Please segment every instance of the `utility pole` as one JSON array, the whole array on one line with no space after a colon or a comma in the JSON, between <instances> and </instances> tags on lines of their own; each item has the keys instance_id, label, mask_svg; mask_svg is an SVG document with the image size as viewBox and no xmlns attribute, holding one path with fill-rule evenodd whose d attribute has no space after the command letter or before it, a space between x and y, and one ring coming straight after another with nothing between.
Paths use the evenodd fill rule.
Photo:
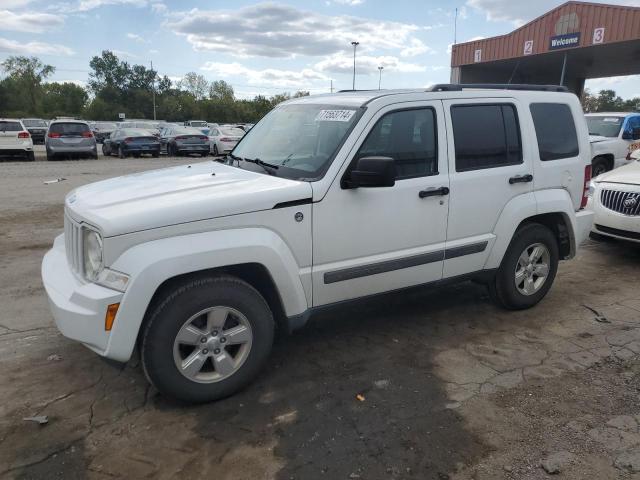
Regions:
<instances>
[{"instance_id":1,"label":"utility pole","mask_svg":"<svg viewBox=\"0 0 640 480\"><path fill-rule=\"evenodd\" d=\"M453 43L454 45L457 44L457 24L458 14L458 10L457 6L455 10L454 25L454 39Z\"/></svg>"},{"instance_id":2,"label":"utility pole","mask_svg":"<svg viewBox=\"0 0 640 480\"><path fill-rule=\"evenodd\" d=\"M356 91L355 90L355 85L356 65L356 49L360 42L354 41L350 43L352 44L354 49L353 60L353 81L352 90Z\"/></svg>"},{"instance_id":3,"label":"utility pole","mask_svg":"<svg viewBox=\"0 0 640 480\"><path fill-rule=\"evenodd\" d=\"M331 78L330 83L330 93L333 93L333 81Z\"/></svg>"},{"instance_id":4,"label":"utility pole","mask_svg":"<svg viewBox=\"0 0 640 480\"><path fill-rule=\"evenodd\" d=\"M384 68L383 66L378 66L379 74L379 81L378 90L382 89L381 88L381 78L382 72Z\"/></svg>"},{"instance_id":5,"label":"utility pole","mask_svg":"<svg viewBox=\"0 0 640 480\"><path fill-rule=\"evenodd\" d=\"M153 73L152 93L153 97L153 116L154 122L157 118L156 117L156 108L155 89L155 85L156 73L153 69L153 63L151 60L150 65L151 63L151 69Z\"/></svg>"}]
</instances>

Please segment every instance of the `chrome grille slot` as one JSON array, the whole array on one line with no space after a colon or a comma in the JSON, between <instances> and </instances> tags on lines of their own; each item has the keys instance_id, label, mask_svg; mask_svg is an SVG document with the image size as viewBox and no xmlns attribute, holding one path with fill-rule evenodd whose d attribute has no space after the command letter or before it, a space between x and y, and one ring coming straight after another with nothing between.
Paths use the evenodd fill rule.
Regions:
<instances>
[{"instance_id":1,"label":"chrome grille slot","mask_svg":"<svg viewBox=\"0 0 640 480\"><path fill-rule=\"evenodd\" d=\"M631 192L605 189L601 191L600 198L601 204L608 209L625 215L634 216L640 215L640 192Z\"/></svg>"},{"instance_id":2,"label":"chrome grille slot","mask_svg":"<svg viewBox=\"0 0 640 480\"><path fill-rule=\"evenodd\" d=\"M74 272L78 274L82 274L82 254L81 250L82 240L81 236L82 232L81 226L65 215L64 221L65 245L66 254L69 265Z\"/></svg>"}]
</instances>

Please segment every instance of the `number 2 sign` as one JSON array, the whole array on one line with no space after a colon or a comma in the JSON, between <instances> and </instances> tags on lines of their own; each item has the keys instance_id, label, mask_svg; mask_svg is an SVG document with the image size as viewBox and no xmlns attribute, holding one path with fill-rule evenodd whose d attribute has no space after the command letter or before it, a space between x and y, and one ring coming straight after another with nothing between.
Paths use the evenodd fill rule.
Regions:
<instances>
[{"instance_id":1,"label":"number 2 sign","mask_svg":"<svg viewBox=\"0 0 640 480\"><path fill-rule=\"evenodd\" d=\"M533 40L529 40L524 42L524 55L531 55L533 52Z\"/></svg>"},{"instance_id":2,"label":"number 2 sign","mask_svg":"<svg viewBox=\"0 0 640 480\"><path fill-rule=\"evenodd\" d=\"M594 28L593 39L593 44L602 44L604 41L605 28L604 27Z\"/></svg>"}]
</instances>

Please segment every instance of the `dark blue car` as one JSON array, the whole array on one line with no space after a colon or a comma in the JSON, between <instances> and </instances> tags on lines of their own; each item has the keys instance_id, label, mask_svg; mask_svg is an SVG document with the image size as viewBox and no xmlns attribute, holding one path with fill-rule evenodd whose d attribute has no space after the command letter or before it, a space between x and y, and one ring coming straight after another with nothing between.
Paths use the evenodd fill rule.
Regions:
<instances>
[{"instance_id":1,"label":"dark blue car","mask_svg":"<svg viewBox=\"0 0 640 480\"><path fill-rule=\"evenodd\" d=\"M104 156L116 155L122 158L130 156L139 157L143 154L148 154L156 158L160 156L160 141L153 133L145 129L133 128L119 129L115 131L103 142L102 149Z\"/></svg>"}]
</instances>

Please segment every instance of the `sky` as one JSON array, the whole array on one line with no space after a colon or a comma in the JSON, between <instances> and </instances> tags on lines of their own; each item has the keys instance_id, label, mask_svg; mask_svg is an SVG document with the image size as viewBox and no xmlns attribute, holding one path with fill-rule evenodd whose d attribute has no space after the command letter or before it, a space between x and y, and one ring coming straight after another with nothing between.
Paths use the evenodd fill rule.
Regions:
<instances>
[{"instance_id":1,"label":"sky","mask_svg":"<svg viewBox=\"0 0 640 480\"><path fill-rule=\"evenodd\" d=\"M413 88L448 82L450 74L450 50L454 37L454 11L458 7L457 42L504 34L564 2L556 0L461 0L457 2L434 0L297 0L254 1L185 0L0 0L0 61L11 55L34 55L57 68L51 80L85 84L89 74L89 60L106 48L132 64L152 65L161 74L178 81L186 72L195 71L210 80L225 80L233 86L238 98L306 90L313 94L352 88L353 41L358 41L356 89L377 89L382 65L382 88ZM587 87L594 92L609 87L625 98L640 97L640 76L588 80ZM640 0L614 0L608 3L640 6Z\"/></svg>"}]
</instances>

